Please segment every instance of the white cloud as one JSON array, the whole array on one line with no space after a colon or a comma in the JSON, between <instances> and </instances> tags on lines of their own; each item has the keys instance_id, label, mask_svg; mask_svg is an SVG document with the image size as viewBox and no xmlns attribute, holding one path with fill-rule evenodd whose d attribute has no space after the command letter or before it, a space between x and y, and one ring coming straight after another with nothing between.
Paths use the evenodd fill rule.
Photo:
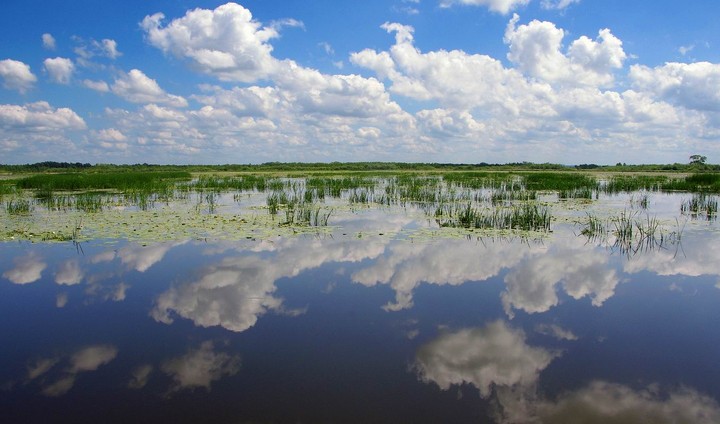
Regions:
<instances>
[{"instance_id":1,"label":"white cloud","mask_svg":"<svg viewBox=\"0 0 720 424\"><path fill-rule=\"evenodd\" d=\"M228 3L213 10L199 9L188 11L185 16L174 20L163 27L164 14L160 13L145 17L141 24L149 43L167 53L190 60L191 64L201 72L213 75L222 80L230 81L251 82L266 78L274 72L279 62L271 56L272 48L268 41L279 36L277 29L271 26L264 27L252 18L250 11L235 3Z\"/></svg>"},{"instance_id":2,"label":"white cloud","mask_svg":"<svg viewBox=\"0 0 720 424\"><path fill-rule=\"evenodd\" d=\"M75 69L75 66L71 59L57 57L55 58L49 58L44 60L44 67L50 78L54 82L60 84L69 84Z\"/></svg>"},{"instance_id":3,"label":"white cloud","mask_svg":"<svg viewBox=\"0 0 720 424\"><path fill-rule=\"evenodd\" d=\"M202 343L199 348L190 350L185 355L168 360L161 365L162 371L174 378L174 385L170 391L196 388L200 387L210 390L212 382L219 380L224 377L237 374L240 369L241 357L223 352L216 353L212 342L207 341Z\"/></svg>"},{"instance_id":4,"label":"white cloud","mask_svg":"<svg viewBox=\"0 0 720 424\"><path fill-rule=\"evenodd\" d=\"M48 50L55 50L56 48L56 41L55 39L52 35L48 33L44 33L42 36L42 43L44 48Z\"/></svg>"},{"instance_id":5,"label":"white cloud","mask_svg":"<svg viewBox=\"0 0 720 424\"><path fill-rule=\"evenodd\" d=\"M486 6L492 11L503 14L506 14L513 10L517 9L518 7L527 5L531 0L440 0L440 6L445 8L450 7L456 4L474 6Z\"/></svg>"},{"instance_id":6,"label":"white cloud","mask_svg":"<svg viewBox=\"0 0 720 424\"><path fill-rule=\"evenodd\" d=\"M24 106L14 105L0 105L0 123L4 129L22 129L35 132L44 131L69 130L79 130L87 128L84 120L69 108L61 108L53 109L47 102L36 102ZM0 128L0 136L2 136L2 131Z\"/></svg>"},{"instance_id":7,"label":"white cloud","mask_svg":"<svg viewBox=\"0 0 720 424\"><path fill-rule=\"evenodd\" d=\"M93 40L87 41L79 37L72 37L77 44L73 51L78 55L78 62L84 65L92 64L88 61L95 57L105 57L113 60L122 55L122 53L118 50L116 41L111 39Z\"/></svg>"},{"instance_id":8,"label":"white cloud","mask_svg":"<svg viewBox=\"0 0 720 424\"><path fill-rule=\"evenodd\" d=\"M37 80L36 76L31 71L29 66L22 62L10 59L0 60L0 76L3 80L3 87L7 89L16 90L23 94L30 89Z\"/></svg>"},{"instance_id":9,"label":"white cloud","mask_svg":"<svg viewBox=\"0 0 720 424\"><path fill-rule=\"evenodd\" d=\"M96 81L85 79L82 83L84 86L90 89L100 92L107 92L111 91L109 86L106 82L102 81Z\"/></svg>"},{"instance_id":10,"label":"white cloud","mask_svg":"<svg viewBox=\"0 0 720 424\"><path fill-rule=\"evenodd\" d=\"M559 354L542 348L529 346L526 342L526 337L523 331L512 328L502 321L495 321L481 328L470 328L444 334L417 349L415 367L422 381L436 383L442 390L447 390L453 385L471 384L480 390L481 396L486 398L499 388L516 390L522 392L534 389L540 374Z\"/></svg>"},{"instance_id":11,"label":"white cloud","mask_svg":"<svg viewBox=\"0 0 720 424\"><path fill-rule=\"evenodd\" d=\"M685 63L669 63L653 68L641 65L632 65L629 75L635 89L649 93L680 107L702 111L720 112L720 65L707 62Z\"/></svg>"},{"instance_id":12,"label":"white cloud","mask_svg":"<svg viewBox=\"0 0 720 424\"><path fill-rule=\"evenodd\" d=\"M561 10L565 9L571 5L580 2L580 0L542 0L541 4L542 8L552 10Z\"/></svg>"},{"instance_id":13,"label":"white cloud","mask_svg":"<svg viewBox=\"0 0 720 424\"><path fill-rule=\"evenodd\" d=\"M683 56L685 56L685 55L693 50L694 50L695 46L694 44L690 44L692 45L682 46L678 48L678 52Z\"/></svg>"},{"instance_id":14,"label":"white cloud","mask_svg":"<svg viewBox=\"0 0 720 424\"><path fill-rule=\"evenodd\" d=\"M127 74L124 73L117 78L111 87L112 92L126 100L135 103L153 103L166 104L173 107L187 107L187 102L183 97L169 94L162 90L155 80L148 77L141 71L137 69L133 69Z\"/></svg>"},{"instance_id":15,"label":"white cloud","mask_svg":"<svg viewBox=\"0 0 720 424\"><path fill-rule=\"evenodd\" d=\"M528 24L517 26L520 17L516 14L510 21L507 27L504 40L509 47L508 59L518 65L519 69L528 75L553 84L604 86L610 86L614 83L613 70L621 68L627 56L622 47L622 42L607 29L600 30L596 41L583 36L571 43L566 56L561 50L564 31L556 27L553 23L534 20Z\"/></svg>"},{"instance_id":16,"label":"white cloud","mask_svg":"<svg viewBox=\"0 0 720 424\"><path fill-rule=\"evenodd\" d=\"M96 136L99 140L111 142L122 142L127 140L127 138L121 131L114 128L109 128L107 129L103 129L96 132Z\"/></svg>"},{"instance_id":17,"label":"white cloud","mask_svg":"<svg viewBox=\"0 0 720 424\"><path fill-rule=\"evenodd\" d=\"M100 43L101 48L105 55L111 59L115 59L123 54L118 51L116 41L111 39L103 39Z\"/></svg>"},{"instance_id":18,"label":"white cloud","mask_svg":"<svg viewBox=\"0 0 720 424\"><path fill-rule=\"evenodd\" d=\"M35 254L31 252L24 256L18 257L13 260L15 267L4 272L3 272L2 276L15 284L29 284L37 281L42 277L42 272L48 265L39 257Z\"/></svg>"}]
</instances>

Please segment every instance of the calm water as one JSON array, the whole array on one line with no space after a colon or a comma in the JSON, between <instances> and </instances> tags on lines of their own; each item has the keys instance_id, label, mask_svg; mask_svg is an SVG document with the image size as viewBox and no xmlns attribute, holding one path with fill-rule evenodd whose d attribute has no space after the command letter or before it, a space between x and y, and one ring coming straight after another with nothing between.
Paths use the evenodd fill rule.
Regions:
<instances>
[{"instance_id":1,"label":"calm water","mask_svg":"<svg viewBox=\"0 0 720 424\"><path fill-rule=\"evenodd\" d=\"M415 215L369 209L336 217L334 232L233 241L191 240L143 244L120 240L93 240L79 244L12 242L0 244L0 417L4 423L189 422L218 423L485 422L550 423L577 422L720 422L720 254L717 221L688 220L680 238L629 250L608 241L584 237L570 219L556 221L549 237L408 237L407 233L430 225ZM680 196L653 196L652 213L677 226ZM565 214L569 216L626 204L628 199L611 197Z\"/></svg>"}]
</instances>

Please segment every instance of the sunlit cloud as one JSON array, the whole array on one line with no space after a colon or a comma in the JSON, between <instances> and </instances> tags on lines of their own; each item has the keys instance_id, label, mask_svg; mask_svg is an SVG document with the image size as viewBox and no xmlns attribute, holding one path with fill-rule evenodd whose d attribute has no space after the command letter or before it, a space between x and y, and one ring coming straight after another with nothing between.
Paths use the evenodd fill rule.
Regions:
<instances>
[{"instance_id":1,"label":"sunlit cloud","mask_svg":"<svg viewBox=\"0 0 720 424\"><path fill-rule=\"evenodd\" d=\"M55 58L48 58L43 63L46 71L51 81L60 84L69 84L76 67L71 60L66 58L57 57Z\"/></svg>"},{"instance_id":2,"label":"sunlit cloud","mask_svg":"<svg viewBox=\"0 0 720 424\"><path fill-rule=\"evenodd\" d=\"M30 89L38 79L31 71L28 65L19 61L10 59L0 60L0 77L3 81L3 87L7 89L20 91L20 93L24 93Z\"/></svg>"}]
</instances>

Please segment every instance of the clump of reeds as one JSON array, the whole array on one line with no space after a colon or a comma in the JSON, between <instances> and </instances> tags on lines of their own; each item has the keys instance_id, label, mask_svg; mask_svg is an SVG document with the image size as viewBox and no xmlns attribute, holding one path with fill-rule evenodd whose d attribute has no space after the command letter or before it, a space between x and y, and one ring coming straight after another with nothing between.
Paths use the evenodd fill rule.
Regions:
<instances>
[{"instance_id":1,"label":"clump of reeds","mask_svg":"<svg viewBox=\"0 0 720 424\"><path fill-rule=\"evenodd\" d=\"M33 210L32 205L30 201L25 199L11 199L6 202L6 210L8 214L15 215L29 214Z\"/></svg>"},{"instance_id":2,"label":"clump of reeds","mask_svg":"<svg viewBox=\"0 0 720 424\"><path fill-rule=\"evenodd\" d=\"M536 204L526 203L509 207L478 208L469 203L463 207L457 206L454 210L450 208L438 208L435 213L439 225L445 227L458 227L478 229L533 231L549 231L551 219L549 208Z\"/></svg>"},{"instance_id":3,"label":"clump of reeds","mask_svg":"<svg viewBox=\"0 0 720 424\"><path fill-rule=\"evenodd\" d=\"M688 215L694 218L703 218L709 220L716 219L718 211L718 198L715 196L709 196L703 193L693 195L691 199L682 202L681 207L681 214Z\"/></svg>"},{"instance_id":4,"label":"clump of reeds","mask_svg":"<svg viewBox=\"0 0 720 424\"><path fill-rule=\"evenodd\" d=\"M647 214L643 216L637 211L630 211L624 210L619 215L612 217L605 221L594 215L588 213L586 219L582 224L581 234L590 240L605 243L608 239L613 240L611 247L619 250L622 254L633 255L643 251L661 248L667 243L676 243L680 241L681 233L680 227L677 232L668 232L661 224L657 218Z\"/></svg>"}]
</instances>

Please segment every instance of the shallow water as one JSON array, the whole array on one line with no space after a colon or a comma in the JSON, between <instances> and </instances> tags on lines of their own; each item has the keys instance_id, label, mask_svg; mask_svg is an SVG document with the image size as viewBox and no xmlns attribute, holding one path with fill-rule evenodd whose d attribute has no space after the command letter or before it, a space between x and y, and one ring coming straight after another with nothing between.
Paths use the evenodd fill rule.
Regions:
<instances>
[{"instance_id":1,"label":"shallow water","mask_svg":"<svg viewBox=\"0 0 720 424\"><path fill-rule=\"evenodd\" d=\"M649 214L660 217L669 234L681 230L681 236L627 246L607 237L584 237L574 220L592 214L627 209L630 195L613 196L556 211L549 235L446 233L413 209L365 208L335 214L329 228L303 234L259 237L183 239L157 242L104 239L57 243L7 242L0 244L0 413L5 423L100 422L189 422L224 423L259 422L580 422L584 418L610 422L720 422L720 366L720 254L717 221L692 220L679 214L679 203L689 195L652 194Z\"/></svg>"}]
</instances>

